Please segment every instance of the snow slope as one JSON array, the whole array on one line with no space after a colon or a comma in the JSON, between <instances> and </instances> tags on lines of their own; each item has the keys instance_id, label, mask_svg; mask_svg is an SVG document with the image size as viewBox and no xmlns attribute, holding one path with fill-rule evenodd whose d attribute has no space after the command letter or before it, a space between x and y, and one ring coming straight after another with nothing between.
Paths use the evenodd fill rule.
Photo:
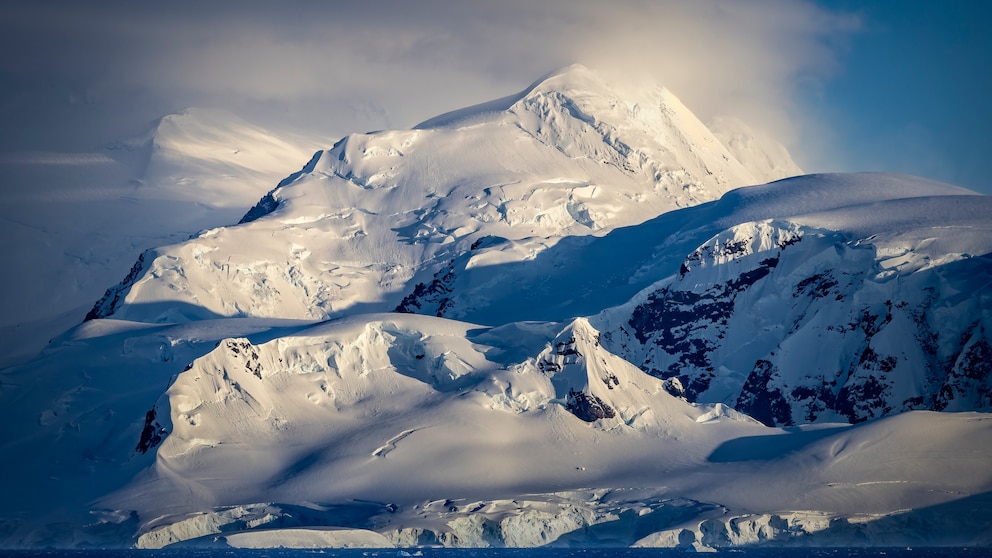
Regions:
<instances>
[{"instance_id":1,"label":"snow slope","mask_svg":"<svg viewBox=\"0 0 992 558\"><path fill-rule=\"evenodd\" d=\"M510 517L534 512L528 504L498 511L518 495L556 493L588 487L653 487L649 495L617 507L650 511L676 496L736 510L815 510L831 514L885 513L954 499L934 492L987 487L992 475L973 476L988 452L960 454L963 438L933 439L925 456L907 442L932 427L940 436L961 428L978 448L992 432L980 415L963 415L947 422L922 415L855 428L787 432L768 428L723 407L694 406L669 395L658 381L601 348L596 331L581 320L559 332L537 355L520 361L501 351L498 344L514 343L524 331L483 328L421 316L378 315L350 318L259 345L229 339L179 376L156 406L171 409L171 423L152 470L134 486L101 502L111 507L145 501L154 511L138 507L139 518L169 512L168 521L147 523L139 546L179 538L173 523L219 503L245 505L257 502L374 502L378 507L366 521L388 536L397 537L388 526L412 527L407 520L388 517L418 515L440 496L451 501L421 520L435 535L466 537L454 524L465 508ZM532 534L501 527L502 544L532 545L552 541L557 519ZM903 467L892 467L854 449L883 444L875 449ZM760 461L781 461L781 467L757 466ZM867 482L870 489L852 487Z\"/></svg>"},{"instance_id":2,"label":"snow slope","mask_svg":"<svg viewBox=\"0 0 992 558\"><path fill-rule=\"evenodd\" d=\"M891 522L882 541L908 540L960 544L987 543L972 522L990 520L982 511L930 539L906 530L932 507L958 516L991 488L988 463L992 423L984 413L907 413L854 426L837 424L793 429L769 428L723 405L693 405L667 392L665 384L608 351L589 321L567 324L521 323L492 328L424 316L377 313L312 325L232 319L175 326L153 326L102 320L87 322L32 368L5 375L5 391L17 387L19 413L1 410L8 430L26 433L3 446L6 455L32 456L8 465L20 481L5 497L5 545L54 545L133 544L150 549L177 543L270 546L289 537L304 547L320 540L348 546L383 537L394 545L529 546L548 544L682 544L691 539L713 547L769 540L827 544L862 538L876 520ZM56 406L40 414L23 415L28 394L44 405L44 393L60 392ZM95 353L84 371L66 376L67 363ZM361 531L324 533L334 527ZM183 368L185 357L202 355Z\"/></svg>"},{"instance_id":3,"label":"snow slope","mask_svg":"<svg viewBox=\"0 0 992 558\"><path fill-rule=\"evenodd\" d=\"M765 135L752 129L739 119L727 116L720 116L709 122L708 127L733 156L742 163L745 167L760 183L764 183L805 174L792 159L783 145Z\"/></svg>"},{"instance_id":4,"label":"snow slope","mask_svg":"<svg viewBox=\"0 0 992 558\"><path fill-rule=\"evenodd\" d=\"M231 207L239 211L254 204L265 191L291 171L297 162L303 160L316 149L319 139L285 131L275 132L250 123L231 113L217 109L189 108L182 112L163 116L145 137L108 146L109 151L134 152L145 164L140 179L142 186L158 191L147 195L151 197L188 199L215 207Z\"/></svg>"},{"instance_id":5,"label":"snow slope","mask_svg":"<svg viewBox=\"0 0 992 558\"><path fill-rule=\"evenodd\" d=\"M569 67L512 96L431 119L412 130L348 136L284 179L234 225L206 230L185 241L145 251L122 283L108 290L84 322L55 339L37 359L0 370L0 456L13 483L4 491L0 546L297 547L628 545L707 549L747 544L846 545L987 545L992 495L988 291L992 237L988 198L948 185L896 174L810 175L740 189L760 173L792 168L787 161L741 162L731 153L776 153L766 145L725 147L666 90L615 92L582 67ZM182 198L227 187L176 178L183 150L162 139L161 191ZM189 149L227 169L237 152ZM161 125L163 138L186 138L171 126L199 130L179 116Z\"/></svg>"}]
</instances>

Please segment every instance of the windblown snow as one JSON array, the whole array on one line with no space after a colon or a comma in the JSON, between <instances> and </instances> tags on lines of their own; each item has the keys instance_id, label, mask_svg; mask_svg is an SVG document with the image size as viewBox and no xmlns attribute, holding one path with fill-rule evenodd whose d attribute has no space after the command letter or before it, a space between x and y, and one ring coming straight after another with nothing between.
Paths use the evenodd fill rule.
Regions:
<instances>
[{"instance_id":1,"label":"windblown snow","mask_svg":"<svg viewBox=\"0 0 992 558\"><path fill-rule=\"evenodd\" d=\"M411 129L351 135L313 156L268 193L256 190L229 224L142 252L125 278L95 303L85 321L58 337L38 357L0 372L1 455L12 483L5 491L1 546L417 547L585 545L658 546L700 550L740 545L990 545L992 462L992 201L965 189L913 177L887 174L803 175L784 149L733 120L720 121L711 133L669 90L616 91L580 65L544 77L517 95L435 117ZM148 174L177 195L234 204L239 153L217 147L230 138L229 121L193 111L161 121ZM293 156L294 146L242 125L243 150L274 163Z\"/></svg>"}]
</instances>

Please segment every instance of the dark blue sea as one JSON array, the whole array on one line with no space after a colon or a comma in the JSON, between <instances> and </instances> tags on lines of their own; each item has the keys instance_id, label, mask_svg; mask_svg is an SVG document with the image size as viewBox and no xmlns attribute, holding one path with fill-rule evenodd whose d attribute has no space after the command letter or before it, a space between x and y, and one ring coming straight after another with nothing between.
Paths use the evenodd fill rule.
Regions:
<instances>
[{"instance_id":1,"label":"dark blue sea","mask_svg":"<svg viewBox=\"0 0 992 558\"><path fill-rule=\"evenodd\" d=\"M665 549L591 548L585 549L539 548L535 549L424 549L403 551L391 550L300 550L278 549L256 550L219 549L148 550L32 550L0 551L0 555L15 558L203 558L384 558L418 556L429 558L584 558L608 557L629 558L663 558L686 556L686 551ZM992 548L844 548L840 549L822 548L767 548L763 549L736 549L724 550L708 555L737 558L972 558L992 557Z\"/></svg>"}]
</instances>

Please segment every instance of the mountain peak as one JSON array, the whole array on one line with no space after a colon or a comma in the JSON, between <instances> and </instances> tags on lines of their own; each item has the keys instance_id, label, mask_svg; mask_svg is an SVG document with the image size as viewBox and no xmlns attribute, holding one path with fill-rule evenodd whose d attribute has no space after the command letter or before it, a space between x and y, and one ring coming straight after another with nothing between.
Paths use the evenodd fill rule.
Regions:
<instances>
[{"instance_id":1,"label":"mountain peak","mask_svg":"<svg viewBox=\"0 0 992 558\"><path fill-rule=\"evenodd\" d=\"M578 85L591 85L598 84L599 87L604 87L603 81L597 74L585 66L578 64L571 64L548 73L532 83L529 87L524 90L524 95L536 90L542 90L555 89L560 90L572 88Z\"/></svg>"},{"instance_id":2,"label":"mountain peak","mask_svg":"<svg viewBox=\"0 0 992 558\"><path fill-rule=\"evenodd\" d=\"M657 182L673 183L683 180L670 174L681 169L691 177L710 177L709 184L701 185L690 179L677 185L688 187L674 197L687 197L690 204L712 200L736 186L758 184L803 173L784 146L737 120L728 117L716 120L714 128L708 127L669 89L648 80L616 87L596 72L580 64L571 64L546 74L516 94L442 114L418 124L416 130L459 128L487 122L513 123L542 142L555 147L570 157L587 157L635 172L654 174Z\"/></svg>"},{"instance_id":3,"label":"mountain peak","mask_svg":"<svg viewBox=\"0 0 992 558\"><path fill-rule=\"evenodd\" d=\"M558 76L592 74L593 72L587 67L579 63L573 63L549 72L535 82L535 84L551 79Z\"/></svg>"},{"instance_id":4,"label":"mountain peak","mask_svg":"<svg viewBox=\"0 0 992 558\"><path fill-rule=\"evenodd\" d=\"M426 129L452 126L467 121L504 112L523 99L537 94L556 91L564 94L569 91L580 90L605 92L609 89L592 71L580 64L573 64L553 71L546 74L519 92L504 97L444 113L417 124L413 129Z\"/></svg>"},{"instance_id":5,"label":"mountain peak","mask_svg":"<svg viewBox=\"0 0 992 558\"><path fill-rule=\"evenodd\" d=\"M459 316L469 308L452 309L441 292L447 283L459 280L444 270L475 258L476 241L495 236L517 244L515 249L493 251L478 260L521 261L545 250L551 240L571 236L602 235L618 227L636 225L671 210L714 200L731 189L759 182L673 94L661 88L642 88L638 97L622 98L587 67L573 64L549 74L516 95L439 116L414 129L349 135L329 150L319 152L303 170L280 182L248 215L255 218L280 210L278 219L250 226L251 232L225 232L198 240L205 248L177 247L177 253L148 262L145 279L112 288L113 292L128 290L113 314L120 319L179 319L144 300L182 300L220 316L292 316L307 319L326 319L359 304L378 304L375 309L403 308ZM322 266L294 267L293 277L258 263L282 261L286 253L297 254L282 242L260 242L252 257L242 261L250 282L230 284L215 275L228 269L189 250L225 253L243 242L232 237L244 235L265 237L298 223L321 223L337 232L315 240L299 254L328 253L327 260L355 263L357 280L339 285ZM203 190L178 170L196 164L223 178L225 166L244 158L244 129L213 129L214 149L204 147L199 134L175 134L174 146L160 141L149 171L175 192ZM228 199L238 199L240 181L216 180L208 186ZM380 255L373 247L389 245L399 233L405 244ZM169 281L177 260L185 269L174 279L187 287L173 289ZM528 316L529 309L518 308L499 319ZM218 297L216 284L230 285L230 291ZM387 298L380 295L377 287L392 285ZM255 161L277 151L270 145ZM190 281L194 267L204 275ZM487 307L484 299L472 307Z\"/></svg>"}]
</instances>

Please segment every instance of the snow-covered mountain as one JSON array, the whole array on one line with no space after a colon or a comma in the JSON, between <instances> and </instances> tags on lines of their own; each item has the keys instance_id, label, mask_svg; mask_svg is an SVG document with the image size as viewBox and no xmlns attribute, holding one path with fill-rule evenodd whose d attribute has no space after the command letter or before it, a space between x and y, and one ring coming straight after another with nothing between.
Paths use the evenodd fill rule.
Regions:
<instances>
[{"instance_id":1,"label":"snow-covered mountain","mask_svg":"<svg viewBox=\"0 0 992 558\"><path fill-rule=\"evenodd\" d=\"M517 95L434 118L410 130L346 136L330 150L318 152L302 170L286 179L245 216L242 227L211 230L193 241L144 253L131 276L104 298L89 316L156 322L219 316L289 317L324 320L360 308L376 311L391 310L403 304L416 308L417 283L429 285L458 259L468 259L477 248L499 246L467 264L475 266L529 260L564 237L600 236L618 227L637 224L670 210L712 200L732 188L758 182L669 91L658 88L624 100L579 65L548 76Z\"/></svg>"},{"instance_id":2,"label":"snow-covered mountain","mask_svg":"<svg viewBox=\"0 0 992 558\"><path fill-rule=\"evenodd\" d=\"M411 129L348 136L281 181L235 224L204 231L189 240L145 251L125 279L95 304L86 321L56 339L38 359L0 372L0 456L13 483L4 493L0 546L470 546L629 545L702 549L747 544L852 545L989 544L992 442L988 287L992 238L989 198L949 185L895 174L809 175L752 186L799 171L785 151L735 124L724 128L725 146L667 90L615 91L578 65L549 75L517 95L440 116ZM182 176L180 149L161 141L172 163L159 165L155 176ZM181 196L208 183L165 180ZM221 166L239 154L224 149L213 156Z\"/></svg>"},{"instance_id":3,"label":"snow-covered mountain","mask_svg":"<svg viewBox=\"0 0 992 558\"><path fill-rule=\"evenodd\" d=\"M992 200L955 187L908 177L884 175L808 176L735 191L710 206L698 208L699 218L676 235L717 232L686 255L676 273L644 290L622 307L605 311L594 321L604 333L604 344L654 376L678 379L677 393L692 401L723 402L768 424L786 425L824 421L856 422L913 409L992 410L992 376L990 372L992 310L986 293L992 280ZM702 221L703 231L691 230Z\"/></svg>"}]
</instances>

